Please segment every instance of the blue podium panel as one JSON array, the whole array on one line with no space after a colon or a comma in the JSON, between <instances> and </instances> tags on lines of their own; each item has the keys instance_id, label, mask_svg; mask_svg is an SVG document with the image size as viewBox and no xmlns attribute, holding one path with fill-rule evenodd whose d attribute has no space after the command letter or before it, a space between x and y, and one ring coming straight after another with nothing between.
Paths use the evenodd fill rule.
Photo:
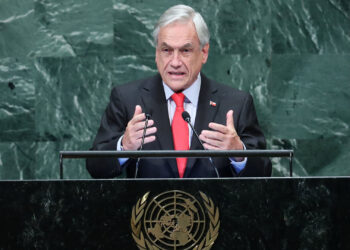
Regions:
<instances>
[{"instance_id":1,"label":"blue podium panel","mask_svg":"<svg viewBox=\"0 0 350 250\"><path fill-rule=\"evenodd\" d=\"M350 178L247 178L243 179L231 179L113 180L59 181L0 181L0 208L1 212L0 225L1 230L0 243L1 249L148 249L308 249L350 249Z\"/></svg>"}]
</instances>

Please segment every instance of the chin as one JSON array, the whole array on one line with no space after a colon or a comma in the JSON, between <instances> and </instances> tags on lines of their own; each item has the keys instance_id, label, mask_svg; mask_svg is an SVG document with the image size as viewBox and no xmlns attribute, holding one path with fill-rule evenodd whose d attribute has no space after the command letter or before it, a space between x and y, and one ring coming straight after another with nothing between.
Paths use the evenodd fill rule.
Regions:
<instances>
[{"instance_id":1,"label":"chin","mask_svg":"<svg viewBox=\"0 0 350 250\"><path fill-rule=\"evenodd\" d=\"M168 85L174 92L183 91L185 88L186 90L186 85L182 83L178 82L176 82L172 81L172 83Z\"/></svg>"}]
</instances>

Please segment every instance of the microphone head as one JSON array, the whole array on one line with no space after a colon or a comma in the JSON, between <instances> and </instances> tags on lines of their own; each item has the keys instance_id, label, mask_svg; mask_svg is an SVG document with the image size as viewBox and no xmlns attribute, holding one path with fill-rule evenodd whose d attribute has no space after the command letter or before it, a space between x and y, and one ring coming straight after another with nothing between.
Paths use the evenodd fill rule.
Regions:
<instances>
[{"instance_id":1,"label":"microphone head","mask_svg":"<svg viewBox=\"0 0 350 250\"><path fill-rule=\"evenodd\" d=\"M185 121L189 123L191 119L189 113L187 111L183 111L182 113L182 117Z\"/></svg>"},{"instance_id":2,"label":"microphone head","mask_svg":"<svg viewBox=\"0 0 350 250\"><path fill-rule=\"evenodd\" d=\"M145 115L147 120L151 119L151 115L146 113Z\"/></svg>"}]
</instances>

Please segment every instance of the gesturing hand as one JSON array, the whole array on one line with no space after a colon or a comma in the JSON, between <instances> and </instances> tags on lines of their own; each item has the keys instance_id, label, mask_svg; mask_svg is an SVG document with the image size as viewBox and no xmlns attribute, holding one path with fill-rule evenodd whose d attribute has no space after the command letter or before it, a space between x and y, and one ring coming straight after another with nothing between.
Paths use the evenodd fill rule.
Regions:
<instances>
[{"instance_id":1,"label":"gesturing hand","mask_svg":"<svg viewBox=\"0 0 350 250\"><path fill-rule=\"evenodd\" d=\"M141 142L143 134L143 130L145 125L145 121L146 117L144 113L142 113L142 109L140 105L136 105L134 114L132 119L129 121L124 134L122 141L122 145L124 150L136 150L141 146ZM154 125L154 121L149 119L148 124L146 131L146 135L144 140L144 144L152 142L157 138L152 134L156 133L157 129L156 127L151 127Z\"/></svg>"},{"instance_id":2,"label":"gesturing hand","mask_svg":"<svg viewBox=\"0 0 350 250\"><path fill-rule=\"evenodd\" d=\"M233 119L233 110L229 110L226 115L226 126L221 124L215 123L213 122L209 123L209 127L213 130L203 130L200 135L200 139L204 142L204 148L211 150L244 150L242 142L235 129ZM236 161L242 161L244 158L235 158Z\"/></svg>"}]
</instances>

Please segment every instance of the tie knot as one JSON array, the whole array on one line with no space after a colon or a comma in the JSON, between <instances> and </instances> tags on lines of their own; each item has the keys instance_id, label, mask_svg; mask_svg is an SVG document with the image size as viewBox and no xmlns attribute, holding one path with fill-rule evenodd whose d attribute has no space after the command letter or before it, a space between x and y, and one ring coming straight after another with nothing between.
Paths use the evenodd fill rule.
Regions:
<instances>
[{"instance_id":1,"label":"tie knot","mask_svg":"<svg viewBox=\"0 0 350 250\"><path fill-rule=\"evenodd\" d=\"M175 103L176 105L176 107L183 107L184 100L185 96L182 92L178 93L174 93L171 97Z\"/></svg>"}]
</instances>

